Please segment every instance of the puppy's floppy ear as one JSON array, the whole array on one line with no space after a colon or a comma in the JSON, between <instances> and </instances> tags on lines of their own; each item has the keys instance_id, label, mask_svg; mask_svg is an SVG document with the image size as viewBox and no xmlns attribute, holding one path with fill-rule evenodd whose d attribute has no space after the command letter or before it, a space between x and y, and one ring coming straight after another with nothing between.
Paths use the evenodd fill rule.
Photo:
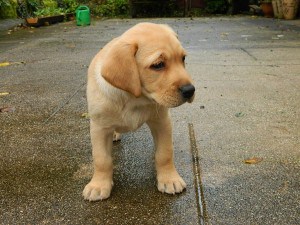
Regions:
<instances>
[{"instance_id":1,"label":"puppy's floppy ear","mask_svg":"<svg viewBox=\"0 0 300 225\"><path fill-rule=\"evenodd\" d=\"M138 45L135 43L128 43L121 40L117 40L111 47L111 48L106 55L103 62L101 72L104 79L112 85L118 88L128 92L132 94L136 97L139 97L141 94L141 86L137 64L135 59L135 55L138 49Z\"/></svg>"}]
</instances>

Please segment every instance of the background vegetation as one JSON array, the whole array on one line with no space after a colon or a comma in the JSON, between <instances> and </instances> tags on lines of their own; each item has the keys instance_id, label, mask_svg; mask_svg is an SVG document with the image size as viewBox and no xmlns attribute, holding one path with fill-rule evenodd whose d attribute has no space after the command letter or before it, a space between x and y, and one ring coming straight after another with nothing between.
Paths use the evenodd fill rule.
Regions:
<instances>
[{"instance_id":1,"label":"background vegetation","mask_svg":"<svg viewBox=\"0 0 300 225\"><path fill-rule=\"evenodd\" d=\"M74 13L76 8L80 5L87 5L91 10L92 15L103 17L128 17L130 14L130 6L127 0L0 0L0 18L16 18L17 16L23 18L35 16L44 16L65 13ZM183 10L178 7L176 0L169 0L167 5L162 8L155 4L149 4L141 6L141 5L135 9L137 16L149 17L158 16L183 16ZM191 16L200 16L204 14L226 13L228 9L228 5L227 0L205 0L205 7L201 9L195 9L191 10Z\"/></svg>"}]
</instances>

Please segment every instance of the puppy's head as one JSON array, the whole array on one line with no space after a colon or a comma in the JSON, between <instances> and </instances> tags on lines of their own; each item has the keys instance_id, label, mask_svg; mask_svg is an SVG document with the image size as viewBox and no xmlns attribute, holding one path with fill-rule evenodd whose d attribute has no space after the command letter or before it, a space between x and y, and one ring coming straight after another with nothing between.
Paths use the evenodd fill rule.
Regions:
<instances>
[{"instance_id":1,"label":"puppy's head","mask_svg":"<svg viewBox=\"0 0 300 225\"><path fill-rule=\"evenodd\" d=\"M187 102L193 102L195 88L192 84L192 80L185 69L184 61L186 56L186 52L182 47L175 32L171 28L166 25L161 25L149 23L140 23L127 31L112 44L106 55L102 64L102 76L111 84L116 87L132 94L137 97L143 95L161 105L168 107L175 107Z\"/></svg>"}]
</instances>

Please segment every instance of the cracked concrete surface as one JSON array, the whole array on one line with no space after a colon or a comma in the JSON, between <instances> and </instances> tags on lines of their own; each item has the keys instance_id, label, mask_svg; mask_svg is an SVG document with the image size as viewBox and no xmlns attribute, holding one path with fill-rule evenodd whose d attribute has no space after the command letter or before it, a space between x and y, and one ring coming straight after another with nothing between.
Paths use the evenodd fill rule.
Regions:
<instances>
[{"instance_id":1,"label":"cracked concrete surface","mask_svg":"<svg viewBox=\"0 0 300 225\"><path fill-rule=\"evenodd\" d=\"M245 17L215 17L217 18L173 19L153 19L93 21L90 27L78 27L73 23L66 23L35 29L17 30L8 35L5 30L0 32L0 62L23 62L0 68L0 92L10 92L5 96L0 96L0 108L8 106L15 107L15 112L0 112L0 220L2 224L201 224L198 204L203 204L206 216L204 224L299 224L300 200L300 91L300 20L290 21ZM188 185L187 191L179 195L171 196L159 193L156 189L152 139L148 128L144 126L136 132L124 135L122 141L114 144L115 173L114 177L115 185L110 200L92 203L83 200L81 192L91 175L91 151L88 120L80 115L86 112L85 85L87 67L91 59L103 45L133 25L143 21L166 23L173 27L188 52L187 68L195 81L197 93L194 103L172 109L176 166ZM193 166L193 156L199 163L203 199L198 202L196 176ZM194 157L191 151L189 124L193 126L198 157ZM252 157L259 157L263 159L260 163L249 165L242 161Z\"/></svg>"}]
</instances>

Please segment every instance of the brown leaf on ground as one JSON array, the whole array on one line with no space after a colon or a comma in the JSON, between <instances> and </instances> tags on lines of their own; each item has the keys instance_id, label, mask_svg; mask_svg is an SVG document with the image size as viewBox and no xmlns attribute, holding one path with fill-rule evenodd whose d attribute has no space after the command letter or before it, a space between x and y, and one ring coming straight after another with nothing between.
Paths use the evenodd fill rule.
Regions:
<instances>
[{"instance_id":1,"label":"brown leaf on ground","mask_svg":"<svg viewBox=\"0 0 300 225\"><path fill-rule=\"evenodd\" d=\"M4 108L0 108L0 112L2 113L3 112L14 112L15 111L15 107L2 107Z\"/></svg>"},{"instance_id":2,"label":"brown leaf on ground","mask_svg":"<svg viewBox=\"0 0 300 225\"><path fill-rule=\"evenodd\" d=\"M278 189L278 192L282 194L282 193L286 193L288 191L289 187L289 185L288 181L285 181L282 186Z\"/></svg>"},{"instance_id":3,"label":"brown leaf on ground","mask_svg":"<svg viewBox=\"0 0 300 225\"><path fill-rule=\"evenodd\" d=\"M260 163L263 159L264 158L254 157L253 158L249 158L244 160L243 162L246 164L255 164Z\"/></svg>"}]
</instances>

